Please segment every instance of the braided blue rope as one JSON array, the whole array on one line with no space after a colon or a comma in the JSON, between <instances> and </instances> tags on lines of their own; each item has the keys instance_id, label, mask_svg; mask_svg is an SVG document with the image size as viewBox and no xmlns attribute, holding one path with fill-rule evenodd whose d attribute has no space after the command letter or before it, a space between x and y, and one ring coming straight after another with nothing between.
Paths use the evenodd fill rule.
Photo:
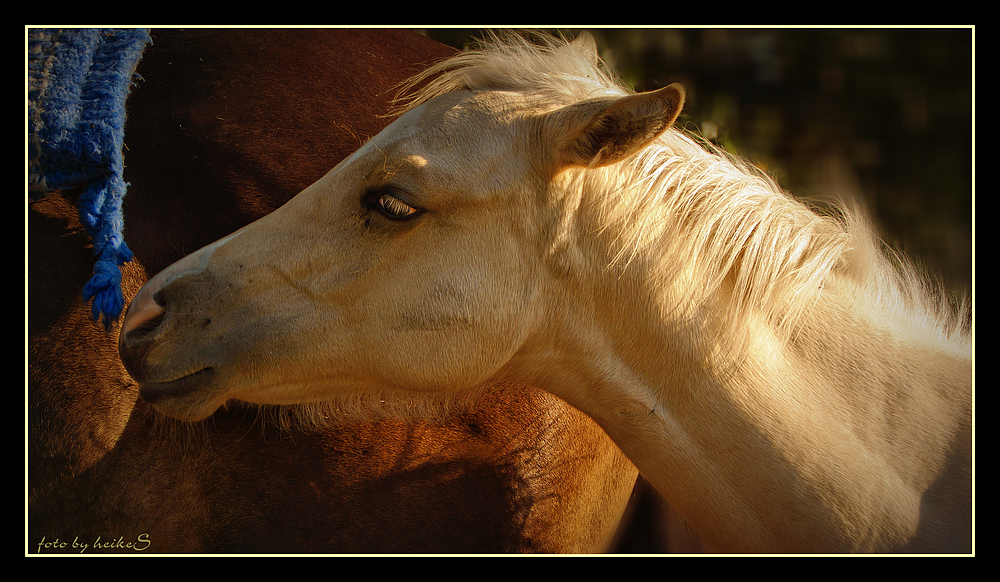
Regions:
<instances>
[{"instance_id":1,"label":"braided blue rope","mask_svg":"<svg viewBox=\"0 0 1000 582\"><path fill-rule=\"evenodd\" d=\"M93 249L97 259L92 277L83 289L83 300L93 300L92 315L96 321L103 315L106 329L118 318L123 307L120 266L131 260L133 255L123 239L122 202L128 186L122 178L126 97L131 89L135 69L150 38L146 29L31 29L28 34L28 138L29 194L36 198L48 192L75 187L84 188L77 204L81 221L93 240Z\"/></svg>"}]
</instances>

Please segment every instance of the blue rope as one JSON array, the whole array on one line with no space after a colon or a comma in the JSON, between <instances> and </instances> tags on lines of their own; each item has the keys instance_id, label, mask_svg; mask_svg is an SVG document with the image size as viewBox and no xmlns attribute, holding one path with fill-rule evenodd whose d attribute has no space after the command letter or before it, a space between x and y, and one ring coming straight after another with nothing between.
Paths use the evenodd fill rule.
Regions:
<instances>
[{"instance_id":1,"label":"blue rope","mask_svg":"<svg viewBox=\"0 0 1000 582\"><path fill-rule=\"evenodd\" d=\"M93 240L93 250L97 258L93 276L83 288L83 300L93 300L92 315L96 321L103 315L108 329L120 314L124 304L120 267L134 257L123 239L122 202L128 186L123 179L125 104L139 60L150 38L147 29L30 29L28 36L28 140L29 194L36 199L48 192L75 187L84 188L77 204L81 221Z\"/></svg>"}]
</instances>

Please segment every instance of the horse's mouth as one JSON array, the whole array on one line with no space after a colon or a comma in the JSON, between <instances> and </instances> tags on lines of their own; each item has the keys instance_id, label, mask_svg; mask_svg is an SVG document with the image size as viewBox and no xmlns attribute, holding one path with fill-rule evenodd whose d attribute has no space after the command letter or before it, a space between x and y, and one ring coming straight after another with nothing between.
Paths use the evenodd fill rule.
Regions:
<instances>
[{"instance_id":1,"label":"horse's mouth","mask_svg":"<svg viewBox=\"0 0 1000 582\"><path fill-rule=\"evenodd\" d=\"M214 367L206 367L171 381L140 383L139 392L143 400L150 404L161 414L185 422L194 422L202 420L210 416L225 402L225 398L220 399L217 392L212 389L217 373Z\"/></svg>"},{"instance_id":2,"label":"horse's mouth","mask_svg":"<svg viewBox=\"0 0 1000 582\"><path fill-rule=\"evenodd\" d=\"M207 385L211 383L215 375L215 368L208 366L175 379L166 381L149 381L141 382L139 388L139 395L147 402L154 405L160 405L169 401L192 400L203 394L206 390Z\"/></svg>"}]
</instances>

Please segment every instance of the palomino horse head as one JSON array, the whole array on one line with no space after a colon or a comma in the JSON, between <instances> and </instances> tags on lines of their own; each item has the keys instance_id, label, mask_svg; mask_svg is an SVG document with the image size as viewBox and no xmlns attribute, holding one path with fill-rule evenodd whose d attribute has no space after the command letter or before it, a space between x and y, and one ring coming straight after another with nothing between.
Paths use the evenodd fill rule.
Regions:
<instances>
[{"instance_id":1,"label":"palomino horse head","mask_svg":"<svg viewBox=\"0 0 1000 582\"><path fill-rule=\"evenodd\" d=\"M168 415L190 420L204 418L229 399L258 403L301 403L332 398L340 390L382 392L471 388L496 376L524 345L553 321L544 286L561 263L565 208L573 201L549 197L550 185L568 167L605 166L630 155L664 132L678 115L685 97L681 86L673 85L658 91L634 95L599 95L566 105L548 103L515 91L451 91L418 105L278 211L181 260L152 279L131 303L120 341L122 358L141 387L142 396ZM539 258L558 257L548 265Z\"/></svg>"}]
</instances>

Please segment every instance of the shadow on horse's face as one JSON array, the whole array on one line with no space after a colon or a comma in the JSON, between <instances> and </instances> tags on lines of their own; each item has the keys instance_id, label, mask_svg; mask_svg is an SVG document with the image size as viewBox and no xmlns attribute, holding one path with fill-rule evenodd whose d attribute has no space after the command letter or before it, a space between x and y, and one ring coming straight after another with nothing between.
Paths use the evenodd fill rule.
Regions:
<instances>
[{"instance_id":1,"label":"shadow on horse's face","mask_svg":"<svg viewBox=\"0 0 1000 582\"><path fill-rule=\"evenodd\" d=\"M511 356L538 317L536 288L539 277L530 258L538 255L537 217L530 216L533 196L523 185L541 183L530 178L530 163L510 126L520 120L500 118L496 109L510 104L494 95L448 94L409 112L336 168L274 213L176 263L152 279L133 301L120 341L122 357L145 397L168 415L193 420L205 417L230 398L259 403L295 403L327 399L339 389L430 391L467 388L489 379Z\"/></svg>"}]
</instances>

